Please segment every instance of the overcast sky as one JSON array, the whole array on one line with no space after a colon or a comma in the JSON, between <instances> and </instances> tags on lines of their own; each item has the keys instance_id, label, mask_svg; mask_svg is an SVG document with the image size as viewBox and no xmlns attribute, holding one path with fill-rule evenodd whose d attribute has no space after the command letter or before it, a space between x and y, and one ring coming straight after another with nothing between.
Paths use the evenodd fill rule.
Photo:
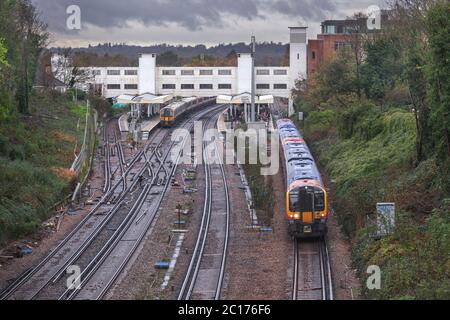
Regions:
<instances>
[{"instance_id":1,"label":"overcast sky","mask_svg":"<svg viewBox=\"0 0 450 320\"><path fill-rule=\"evenodd\" d=\"M383 8L384 0L218 0L30 0L35 4L43 19L49 26L49 30L52 34L52 46L69 46L76 47L107 42L147 45L159 43L182 44L197 44L214 45L220 43L248 42L252 33L256 35L257 41L289 42L288 27L305 25L309 27L309 38L315 38L320 29L320 21L330 19L343 19L358 11L365 11L369 5L378 5ZM67 15L66 10L69 5L78 5L81 10L81 30L68 30L66 26Z\"/></svg>"}]
</instances>

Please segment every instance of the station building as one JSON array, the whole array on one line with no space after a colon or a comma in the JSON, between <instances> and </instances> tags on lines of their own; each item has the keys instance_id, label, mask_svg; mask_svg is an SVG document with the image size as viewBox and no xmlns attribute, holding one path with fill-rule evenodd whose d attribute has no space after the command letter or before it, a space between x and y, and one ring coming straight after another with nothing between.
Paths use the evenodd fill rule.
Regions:
<instances>
[{"instance_id":1,"label":"station building","mask_svg":"<svg viewBox=\"0 0 450 320\"><path fill-rule=\"evenodd\" d=\"M245 92L251 92L252 66L252 57L250 53L238 53L237 66L223 67L161 67L156 65L156 54L142 54L139 58L139 67L92 67L88 68L92 75L87 84L97 92L106 98L113 98L125 94L134 95L148 93L156 95L168 95L184 97L195 96L203 97L225 95L238 95ZM255 67L255 86L257 95L271 95L279 97L290 98L291 90L295 85L297 78L307 78L307 27L290 27L290 60L289 67Z\"/></svg>"}]
</instances>

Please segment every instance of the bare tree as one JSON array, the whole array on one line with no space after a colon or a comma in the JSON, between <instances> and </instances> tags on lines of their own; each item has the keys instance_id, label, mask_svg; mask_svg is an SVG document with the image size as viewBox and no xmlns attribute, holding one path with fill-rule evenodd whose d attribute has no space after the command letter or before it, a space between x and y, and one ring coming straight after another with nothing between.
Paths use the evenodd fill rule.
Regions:
<instances>
[{"instance_id":1,"label":"bare tree","mask_svg":"<svg viewBox=\"0 0 450 320\"><path fill-rule=\"evenodd\" d=\"M53 56L52 61L52 66L55 77L64 83L67 87L72 88L80 84L84 84L88 83L94 79L94 76L92 72L89 68L81 67L74 65L73 60L73 53L71 48L64 48L60 53Z\"/></svg>"}]
</instances>

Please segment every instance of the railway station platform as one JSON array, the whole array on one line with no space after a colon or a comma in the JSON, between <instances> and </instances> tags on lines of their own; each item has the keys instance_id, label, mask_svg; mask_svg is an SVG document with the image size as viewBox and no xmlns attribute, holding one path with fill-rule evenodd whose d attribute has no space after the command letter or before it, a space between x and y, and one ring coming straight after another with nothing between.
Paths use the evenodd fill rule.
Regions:
<instances>
[{"instance_id":1,"label":"railway station platform","mask_svg":"<svg viewBox=\"0 0 450 320\"><path fill-rule=\"evenodd\" d=\"M227 122L225 122L225 112L219 116L217 123L217 128L219 132L225 132L229 129L231 129L231 123Z\"/></svg>"},{"instance_id":2,"label":"railway station platform","mask_svg":"<svg viewBox=\"0 0 450 320\"><path fill-rule=\"evenodd\" d=\"M142 121L141 125L142 139L144 140L148 140L149 135L151 131L153 131L155 127L157 127L160 121L159 115L155 115L155 116L149 119ZM122 134L130 132L129 131L128 114L125 114L120 117L118 121L119 125L119 128Z\"/></svg>"},{"instance_id":3,"label":"railway station platform","mask_svg":"<svg viewBox=\"0 0 450 320\"><path fill-rule=\"evenodd\" d=\"M160 122L160 118L159 115L156 115L156 116L148 120L143 121L141 126L142 138L144 140L148 140L149 134L158 126Z\"/></svg>"},{"instance_id":4,"label":"railway station platform","mask_svg":"<svg viewBox=\"0 0 450 320\"><path fill-rule=\"evenodd\" d=\"M119 123L119 128L122 133L127 132L129 131L128 114L129 113L126 113L120 117L118 121Z\"/></svg>"}]
</instances>

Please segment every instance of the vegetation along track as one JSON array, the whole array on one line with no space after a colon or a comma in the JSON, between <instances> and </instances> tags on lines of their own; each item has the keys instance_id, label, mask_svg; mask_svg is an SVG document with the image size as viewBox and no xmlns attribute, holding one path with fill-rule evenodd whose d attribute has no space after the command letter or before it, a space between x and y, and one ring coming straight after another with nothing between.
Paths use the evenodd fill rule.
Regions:
<instances>
[{"instance_id":1,"label":"vegetation along track","mask_svg":"<svg viewBox=\"0 0 450 320\"><path fill-rule=\"evenodd\" d=\"M228 241L230 221L230 201L228 193L228 187L224 168L217 145L217 141L210 143L204 142L203 161L205 173L205 199L202 219L197 240L178 298L180 300L184 299L207 300L219 300L221 295L228 245ZM209 129L216 128L212 124L217 122L218 114L208 115L204 124L204 129Z\"/></svg>"},{"instance_id":2,"label":"vegetation along track","mask_svg":"<svg viewBox=\"0 0 450 320\"><path fill-rule=\"evenodd\" d=\"M127 169L120 180L110 189L83 220L46 258L33 269L19 279L3 292L1 299L72 299L77 297L98 299L104 295L118 275L116 271L123 268L145 233L155 214L170 180L169 174L173 173L174 166L168 158L171 149L175 144L165 143L172 130L157 129L153 134L153 138L127 165ZM81 273L80 279L74 279L79 290L67 290L68 266L79 266ZM109 264L108 258L113 255L122 259L121 268L109 267L110 272L106 273L101 267ZM118 197L113 198L118 187L124 185L125 178L127 187ZM130 247L118 247L124 243L134 244ZM95 286L97 290L92 290L91 283L96 281ZM105 272L100 280L96 278L101 272ZM185 120L184 127L189 122Z\"/></svg>"},{"instance_id":3,"label":"vegetation along track","mask_svg":"<svg viewBox=\"0 0 450 320\"><path fill-rule=\"evenodd\" d=\"M293 279L292 300L333 300L334 298L330 262L327 246L325 239L317 239L313 240L294 240L294 270Z\"/></svg>"}]
</instances>

